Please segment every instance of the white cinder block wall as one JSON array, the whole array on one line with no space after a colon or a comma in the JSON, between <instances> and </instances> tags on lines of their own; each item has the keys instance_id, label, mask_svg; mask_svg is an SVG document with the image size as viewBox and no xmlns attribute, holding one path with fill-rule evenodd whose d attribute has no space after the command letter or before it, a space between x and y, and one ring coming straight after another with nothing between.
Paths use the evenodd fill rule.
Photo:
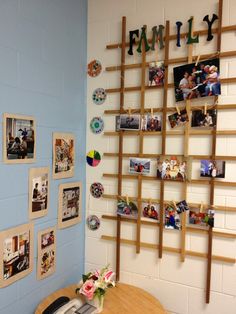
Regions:
<instances>
[{"instance_id":1,"label":"white cinder block wall","mask_svg":"<svg viewBox=\"0 0 236 314\"><path fill-rule=\"evenodd\" d=\"M206 260L187 257L185 263L181 263L179 256L165 253L162 259L158 260L158 253L152 250L142 249L138 256L135 252L135 246L121 245L121 281L141 287L157 297L170 313L187 314L236 314L236 266L217 262L212 263L211 301L209 305L205 305ZM165 20L170 20L171 35L175 32L175 21L183 21L182 31L187 31L187 20L193 15L195 19L194 23L195 29L206 29L206 23L201 21L206 14L218 13L218 0L180 0L176 1L166 0L88 0L88 62L95 58L102 62L103 67L120 64L120 50L105 50L107 44L121 42L121 22L122 16L127 16L127 41L129 30L139 29L146 23L149 36L152 26L161 24L165 25ZM117 185L114 179L103 179L103 173L116 173L118 165L116 158L103 157L102 161L97 168L87 167L87 214L97 214L100 218L102 214L115 214L117 203L103 199L96 200L90 195L89 190L91 183L98 181L103 183L106 194L117 194ZM94 232L87 230L86 241L86 270L109 263L115 270L115 243L100 240L101 234L116 235L116 223L106 220L102 220L100 229ZM96 78L88 78L88 125L94 116L102 116L105 122L105 131L115 130L115 116L103 116L104 109L119 109L119 94L109 94L104 105L96 106L92 101L92 93L94 89L99 87L108 88L119 87L120 78L118 72L103 72ZM96 149L101 153L118 151L118 139L114 137L106 137L102 135L94 135L88 126L87 136L87 150ZM214 254L232 257L236 257L236 240L214 238L213 249ZM216 212L215 227L225 231L236 232L236 213L224 212ZM236 197L235 188L224 188L218 187L215 192L215 205L236 206ZM217 155L236 155L236 136L222 136L217 138ZM210 154L211 143L207 136L192 137L190 143L190 154ZM209 189L205 186L189 185L187 193L187 200L193 202L209 202ZM207 252L207 238L202 235L188 234L186 238L186 249ZM236 24L236 2L232 0L224 0L223 15L223 26ZM232 111L220 111L218 117L218 129L235 129L236 110ZM216 48L216 37L209 43L204 35L193 49L193 55L215 52ZM236 58L221 58L221 77L236 77ZM219 100L221 104L235 103L236 93L236 84L222 85L222 94ZM145 107L152 107L162 106L162 91L146 91ZM144 141L144 153L160 153L161 149L159 137L146 137ZM148 226L142 227L141 240L145 242L156 243L158 239L158 229ZM182 153L183 145L183 138L169 137L167 141L167 153ZM222 51L236 50L235 32L223 33L222 40ZM159 184L147 182L143 183L143 195L152 198L159 198ZM187 56L187 47L183 39L178 49L172 40L170 47L170 58ZM140 70L130 70L126 72L125 86L135 86L140 84ZM164 232L164 245L180 247L180 234L176 232ZM125 106L133 108L140 106L140 93L125 93ZM181 199L181 191L173 184L167 184L165 199ZM138 152L138 141L133 137L127 137L124 142L124 152ZM122 223L122 237L135 240L136 230L132 224ZM236 181L236 162L227 162L226 169L226 181ZM122 193L136 196L137 188L136 182L124 181ZM163 53L159 50L146 55L148 60L163 59ZM133 56L126 55L126 63L135 63L140 62L140 55L135 52ZM168 92L168 106L175 106L173 89ZM198 166L195 162L193 166L193 179L198 176ZM124 173L128 171L128 163L124 161ZM169 78L173 81L171 66Z\"/></svg>"}]
</instances>

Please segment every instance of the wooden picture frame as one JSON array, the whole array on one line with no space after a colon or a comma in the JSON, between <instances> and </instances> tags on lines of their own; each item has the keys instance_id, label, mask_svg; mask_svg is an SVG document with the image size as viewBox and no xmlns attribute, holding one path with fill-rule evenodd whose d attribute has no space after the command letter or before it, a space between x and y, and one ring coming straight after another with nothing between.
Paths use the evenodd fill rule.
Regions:
<instances>
[{"instance_id":1,"label":"wooden picture frame","mask_svg":"<svg viewBox=\"0 0 236 314\"><path fill-rule=\"evenodd\" d=\"M62 133L54 132L53 135L53 174L52 174L54 179L68 178L74 176L75 158L75 138L74 134L70 133Z\"/></svg>"},{"instance_id":2,"label":"wooden picture frame","mask_svg":"<svg viewBox=\"0 0 236 314\"><path fill-rule=\"evenodd\" d=\"M3 116L3 162L10 164L17 163L32 163L36 161L36 125L35 120L32 116L4 113Z\"/></svg>"},{"instance_id":3,"label":"wooden picture frame","mask_svg":"<svg viewBox=\"0 0 236 314\"><path fill-rule=\"evenodd\" d=\"M29 219L33 219L45 216L48 212L49 202L49 191L50 187L49 172L49 167L44 167L40 168L33 168L29 169L29 193L28 197Z\"/></svg>"},{"instance_id":4,"label":"wooden picture frame","mask_svg":"<svg viewBox=\"0 0 236 314\"><path fill-rule=\"evenodd\" d=\"M45 278L51 275L55 272L56 268L56 228L57 227L53 226L38 232L38 254L37 261L38 259L37 266L37 279L40 280Z\"/></svg>"},{"instance_id":5,"label":"wooden picture frame","mask_svg":"<svg viewBox=\"0 0 236 314\"><path fill-rule=\"evenodd\" d=\"M80 182L72 182L70 183L60 184L59 187L58 214L58 228L65 228L73 225L76 224L81 221L81 200L82 194L81 190L82 186Z\"/></svg>"},{"instance_id":6,"label":"wooden picture frame","mask_svg":"<svg viewBox=\"0 0 236 314\"><path fill-rule=\"evenodd\" d=\"M33 246L34 237L33 230L33 224L29 223L16 227L5 230L0 232L0 256L2 257L0 260L0 288L5 287L24 277L33 271L33 259L34 255Z\"/></svg>"}]
</instances>

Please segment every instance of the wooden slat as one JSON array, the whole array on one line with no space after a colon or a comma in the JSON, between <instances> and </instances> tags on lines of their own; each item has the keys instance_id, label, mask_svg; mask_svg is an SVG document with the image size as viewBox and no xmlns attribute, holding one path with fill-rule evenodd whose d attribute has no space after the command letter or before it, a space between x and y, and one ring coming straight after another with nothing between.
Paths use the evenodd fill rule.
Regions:
<instances>
[{"instance_id":1,"label":"wooden slat","mask_svg":"<svg viewBox=\"0 0 236 314\"><path fill-rule=\"evenodd\" d=\"M123 158L136 157L146 158L155 159L161 157L161 154L150 154L142 153L144 154L134 153L124 153L122 154ZM215 160L236 161L236 156L223 156L219 155L221 156L215 156ZM211 155L189 155L190 158L195 160L210 159L211 159ZM108 157L117 157L120 155L117 153L104 153L103 156ZM175 155L175 156L180 157L184 157L184 155L176 154Z\"/></svg>"},{"instance_id":2,"label":"wooden slat","mask_svg":"<svg viewBox=\"0 0 236 314\"><path fill-rule=\"evenodd\" d=\"M202 54L201 56L201 60L206 60L215 57L223 58L232 57L236 56L236 50L232 51L223 52L219 54L211 54L213 53L207 54ZM186 63L188 59L187 57L182 57L178 58L173 58L168 60L168 65L173 64ZM125 66L125 70L137 69L141 67L141 63L136 63L134 64L126 64ZM114 71L119 71L120 69L120 65L116 66L109 66L104 69L109 72ZM193 62L197 60L198 56L193 56ZM149 62L147 62L146 65L147 68L149 66Z\"/></svg>"},{"instance_id":3,"label":"wooden slat","mask_svg":"<svg viewBox=\"0 0 236 314\"><path fill-rule=\"evenodd\" d=\"M226 26L222 27L222 33L232 31L236 31L236 25L229 25L231 26ZM122 47L122 43L116 43L114 44L110 44L106 46L106 49L115 49L120 48ZM206 29L204 30L200 30L196 31L193 33L194 35L199 34L199 36L207 35L208 34L208 30ZM177 35L175 34L169 36L169 40L175 40L177 39ZM186 38L188 34L189 33L181 33L180 37L182 38ZM212 28L212 33L216 33L218 32L218 28L214 28L213 30ZM129 42L126 42L126 47L130 46L129 45ZM149 43L151 43L151 39L149 39ZM166 37L164 37L164 40L166 40Z\"/></svg>"},{"instance_id":4,"label":"wooden slat","mask_svg":"<svg viewBox=\"0 0 236 314\"><path fill-rule=\"evenodd\" d=\"M213 231L213 236L216 237L231 239L236 239L236 233L231 233L219 231ZM187 226L186 229L187 232L191 233L208 234L208 229L204 228L194 227ZM160 226L160 222L153 220L149 219L151 220L141 220L141 224L143 225L156 226ZM105 219L115 221L117 220L117 216L107 215L102 215L102 218ZM122 217L121 219L122 221L131 223L135 224L136 222L136 220L131 218Z\"/></svg>"},{"instance_id":5,"label":"wooden slat","mask_svg":"<svg viewBox=\"0 0 236 314\"><path fill-rule=\"evenodd\" d=\"M213 104L212 105L208 105L208 109L227 110L231 110L236 109L236 104L226 104L222 105L216 104L218 105ZM163 108L145 108L145 113L151 113L151 109L153 112L153 113L162 112L163 110ZM117 115L121 114L120 110L105 110L103 114L114 115L112 114ZM192 103L191 106L190 110L204 110L204 106L200 106L202 105ZM136 109L131 109L130 112L132 114L140 114L140 108L134 108ZM167 107L167 112L174 112L176 111L176 107ZM186 107L180 106L179 109L181 110L185 108ZM123 113L127 113L129 112L128 110L124 110Z\"/></svg>"},{"instance_id":6,"label":"wooden slat","mask_svg":"<svg viewBox=\"0 0 236 314\"><path fill-rule=\"evenodd\" d=\"M213 255L212 258L213 261L218 261L226 263L235 264L236 262L235 258L226 257L215 255ZM207 258L207 254L194 251L186 250L186 255L191 256L202 258ZM141 241L140 246L145 248L157 250L159 247L159 245L158 244L154 244L142 242ZM163 246L163 250L164 252L175 253L180 254L180 249L171 247ZM136 245L136 241L122 238L121 241L122 244L135 245ZM116 241L116 237L104 235L103 236L102 234L101 239L109 241Z\"/></svg>"},{"instance_id":7,"label":"wooden slat","mask_svg":"<svg viewBox=\"0 0 236 314\"><path fill-rule=\"evenodd\" d=\"M235 83L236 81L236 77L232 77L230 78L221 78L221 84L226 84ZM141 86L130 86L132 87L127 87L123 90L126 92L130 92L139 91L141 90ZM106 93L120 93L121 89L119 88L109 88L111 89L106 89ZM151 90L160 89L163 87L159 86L145 86L146 91L147 90ZM171 83L166 87L171 88L173 88L175 84Z\"/></svg>"},{"instance_id":8,"label":"wooden slat","mask_svg":"<svg viewBox=\"0 0 236 314\"><path fill-rule=\"evenodd\" d=\"M126 47L125 49L126 27L126 17L122 17L122 39L121 60L120 82L120 111L122 112L124 108L124 99L125 79L125 71L124 67L125 63ZM123 160L122 156L123 152L123 131L119 131L119 151L118 172L118 195L122 195L122 174ZM121 225L121 220L119 215L117 215L117 232L116 253L116 280L119 281L120 275L120 247Z\"/></svg>"}]
</instances>

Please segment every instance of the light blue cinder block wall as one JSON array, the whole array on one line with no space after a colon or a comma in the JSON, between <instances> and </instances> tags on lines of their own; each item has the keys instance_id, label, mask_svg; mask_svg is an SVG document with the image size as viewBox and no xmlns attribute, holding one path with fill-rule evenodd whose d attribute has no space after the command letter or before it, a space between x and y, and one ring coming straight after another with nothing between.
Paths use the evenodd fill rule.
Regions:
<instances>
[{"instance_id":1,"label":"light blue cinder block wall","mask_svg":"<svg viewBox=\"0 0 236 314\"><path fill-rule=\"evenodd\" d=\"M8 287L0 289L0 314L31 314L42 299L55 290L79 280L84 268L84 220L85 196L83 200L83 219L81 223L69 228L57 230L57 262L56 271L52 276L40 281L36 280L37 232L57 223L58 186L61 182L82 181L83 187L83 196L85 195L85 167L86 123L86 105L85 100L86 82L87 17L87 0L0 0L0 111L2 124L2 113L7 112L34 116L36 120L37 140L37 160L35 164L7 165L1 161L0 166L0 230L11 228L28 222L28 170L32 167L50 166L52 172L52 132L73 132L76 137L76 161L75 176L69 179L59 180L51 180L49 212L46 217L35 219L34 250L34 268L32 273ZM2 139L2 126L0 135ZM2 144L0 150L2 157Z\"/></svg>"}]
</instances>

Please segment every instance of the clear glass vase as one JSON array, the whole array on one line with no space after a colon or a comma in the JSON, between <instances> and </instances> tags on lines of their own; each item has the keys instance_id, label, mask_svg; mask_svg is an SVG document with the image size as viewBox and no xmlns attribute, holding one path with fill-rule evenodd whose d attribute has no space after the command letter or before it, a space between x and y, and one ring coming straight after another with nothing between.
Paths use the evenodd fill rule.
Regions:
<instances>
[{"instance_id":1,"label":"clear glass vase","mask_svg":"<svg viewBox=\"0 0 236 314\"><path fill-rule=\"evenodd\" d=\"M97 313L101 313L103 310L104 298L104 294L103 296L97 297L97 296L95 297L91 300L86 299L86 301L87 303L92 305L97 308L96 314Z\"/></svg>"}]
</instances>

